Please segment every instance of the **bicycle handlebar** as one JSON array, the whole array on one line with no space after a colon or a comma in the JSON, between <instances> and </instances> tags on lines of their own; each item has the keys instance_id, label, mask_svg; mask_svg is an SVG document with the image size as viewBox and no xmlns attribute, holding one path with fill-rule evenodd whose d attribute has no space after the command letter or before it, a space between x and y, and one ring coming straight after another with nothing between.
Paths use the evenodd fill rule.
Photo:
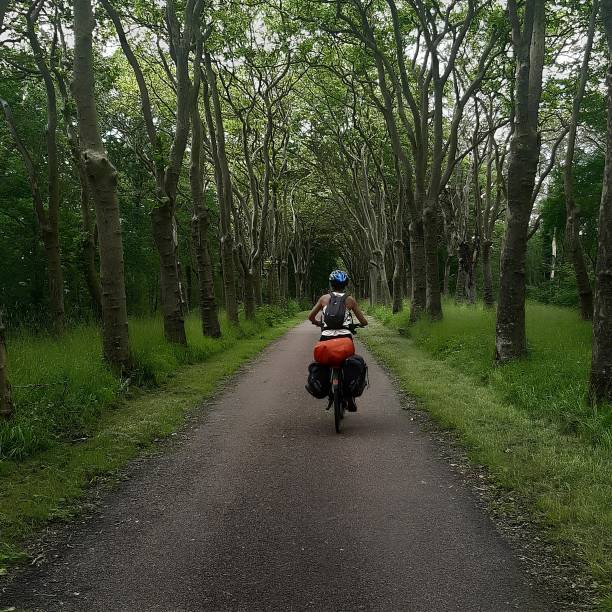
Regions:
<instances>
[{"instance_id":1,"label":"bicycle handlebar","mask_svg":"<svg viewBox=\"0 0 612 612\"><path fill-rule=\"evenodd\" d=\"M348 325L349 332L350 330L352 334L357 334L356 330L363 327L364 326L359 323L352 323ZM324 329L324 325L322 321L318 321L318 326L322 329Z\"/></svg>"}]
</instances>

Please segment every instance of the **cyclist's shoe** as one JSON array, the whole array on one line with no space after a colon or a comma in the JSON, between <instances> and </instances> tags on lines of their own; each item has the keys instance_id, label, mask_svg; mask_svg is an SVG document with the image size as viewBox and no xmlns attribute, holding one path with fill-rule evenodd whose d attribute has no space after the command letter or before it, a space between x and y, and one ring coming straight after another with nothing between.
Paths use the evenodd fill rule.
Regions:
<instances>
[{"instance_id":1,"label":"cyclist's shoe","mask_svg":"<svg viewBox=\"0 0 612 612\"><path fill-rule=\"evenodd\" d=\"M357 408L354 397L349 397L347 403L347 410L351 412L357 412Z\"/></svg>"}]
</instances>

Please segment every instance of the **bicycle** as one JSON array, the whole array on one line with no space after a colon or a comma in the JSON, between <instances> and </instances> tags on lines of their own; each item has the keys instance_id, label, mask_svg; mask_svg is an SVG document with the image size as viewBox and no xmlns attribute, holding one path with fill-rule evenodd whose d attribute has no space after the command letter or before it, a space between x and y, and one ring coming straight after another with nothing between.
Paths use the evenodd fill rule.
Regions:
<instances>
[{"instance_id":1,"label":"bicycle","mask_svg":"<svg viewBox=\"0 0 612 612\"><path fill-rule=\"evenodd\" d=\"M336 433L341 433L341 423L344 417L346 405L346 401L343 396L342 366L337 367L332 367L330 376L331 386L329 396L329 402L326 410L329 410L333 404L334 410L334 420ZM354 336L357 332L357 328L362 327L360 324L349 324L349 329ZM323 328L322 323L319 327Z\"/></svg>"}]
</instances>

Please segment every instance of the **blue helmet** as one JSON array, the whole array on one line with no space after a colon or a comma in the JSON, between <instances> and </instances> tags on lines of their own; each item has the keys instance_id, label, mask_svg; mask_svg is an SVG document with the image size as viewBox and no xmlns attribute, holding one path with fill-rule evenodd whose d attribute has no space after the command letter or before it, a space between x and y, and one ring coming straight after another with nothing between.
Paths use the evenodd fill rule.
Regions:
<instances>
[{"instance_id":1,"label":"blue helmet","mask_svg":"<svg viewBox=\"0 0 612 612\"><path fill-rule=\"evenodd\" d=\"M345 284L348 282L349 278L348 274L341 270L335 270L330 273L329 281L340 284Z\"/></svg>"}]
</instances>

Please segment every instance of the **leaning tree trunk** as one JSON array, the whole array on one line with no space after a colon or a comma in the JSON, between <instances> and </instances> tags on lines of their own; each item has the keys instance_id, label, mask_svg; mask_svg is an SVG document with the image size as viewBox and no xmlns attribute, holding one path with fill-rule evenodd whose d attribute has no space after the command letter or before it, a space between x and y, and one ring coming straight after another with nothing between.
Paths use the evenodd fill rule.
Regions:
<instances>
[{"instance_id":1,"label":"leaning tree trunk","mask_svg":"<svg viewBox=\"0 0 612 612\"><path fill-rule=\"evenodd\" d=\"M117 191L117 173L107 156L100 134L95 100L92 41L94 21L90 0L74 0L74 73L73 92L77 107L80 141L84 164L93 201L95 205L99 240L102 298L103 348L104 357L113 366L124 368L129 366L130 357L121 229Z\"/></svg>"},{"instance_id":2,"label":"leaning tree trunk","mask_svg":"<svg viewBox=\"0 0 612 612\"><path fill-rule=\"evenodd\" d=\"M589 390L590 400L594 404L612 401L612 0L603 0L602 7L604 26L608 43L609 61L607 76L607 150L599 217L598 255L595 275L596 279L593 324L592 363Z\"/></svg>"},{"instance_id":3,"label":"leaning tree trunk","mask_svg":"<svg viewBox=\"0 0 612 612\"><path fill-rule=\"evenodd\" d=\"M507 220L506 233L501 259L500 287L496 326L496 359L503 362L525 355L526 350L525 313L525 268L529 223L533 202L533 196L540 149L540 136L538 130L538 117L542 86L542 74L545 34L545 0L526 0L524 27L520 26L516 0L509 0L508 4L513 23L515 56L517 62L515 79L516 93L515 130L511 140L508 170Z\"/></svg>"},{"instance_id":4,"label":"leaning tree trunk","mask_svg":"<svg viewBox=\"0 0 612 612\"><path fill-rule=\"evenodd\" d=\"M5 329L2 314L0 310L0 419L7 419L11 417L13 412L13 408L10 385L9 385L7 372L8 362L5 339Z\"/></svg>"}]
</instances>

